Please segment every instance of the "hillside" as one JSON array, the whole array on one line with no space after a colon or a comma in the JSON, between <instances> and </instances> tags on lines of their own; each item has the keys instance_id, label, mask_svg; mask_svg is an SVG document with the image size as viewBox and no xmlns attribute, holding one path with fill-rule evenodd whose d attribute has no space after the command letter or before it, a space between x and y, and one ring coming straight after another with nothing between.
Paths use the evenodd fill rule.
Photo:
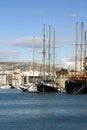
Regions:
<instances>
[{"instance_id":1,"label":"hillside","mask_svg":"<svg viewBox=\"0 0 87 130\"><path fill-rule=\"evenodd\" d=\"M17 69L21 69L19 70L24 71L32 69L32 63L30 62L0 62L0 70L5 70L3 71L8 70L12 70L13 68L13 70ZM41 70L42 66L42 64L38 63L34 63L34 69L39 70ZM46 70L49 70L49 68L50 67L46 66ZM58 70L57 66L55 69L56 70Z\"/></svg>"}]
</instances>

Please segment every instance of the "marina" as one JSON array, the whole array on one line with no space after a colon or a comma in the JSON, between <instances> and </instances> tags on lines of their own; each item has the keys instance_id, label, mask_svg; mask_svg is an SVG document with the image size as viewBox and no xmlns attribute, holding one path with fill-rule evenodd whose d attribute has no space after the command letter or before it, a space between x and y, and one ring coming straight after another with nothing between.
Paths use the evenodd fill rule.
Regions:
<instances>
[{"instance_id":1,"label":"marina","mask_svg":"<svg viewBox=\"0 0 87 130\"><path fill-rule=\"evenodd\" d=\"M85 23L81 22L81 29L78 28L78 22L76 22L76 42L75 46L76 46L75 50L75 54L74 63L75 68L71 74L69 69L62 68L62 69L55 66L55 47L56 49L55 40L55 28L53 31L53 39L51 39L51 27L49 24L48 39L46 36L46 24L44 24L43 28L42 47L42 61L43 62L39 63L39 69L37 69L36 65L38 65L38 63L35 63L35 57L34 53L35 49L35 36L33 36L32 41L32 61L29 66L30 69L28 71L27 69L24 71L20 69L13 69L16 66L10 66L12 69L6 71L0 71L0 88L4 89L8 89L13 88L22 90L22 92L37 93L48 93L65 92L69 94L87 94L87 67L86 40L86 31L84 31L84 24ZM79 36L78 31L80 34L80 36ZM80 42L79 40L78 40L79 38L80 37ZM50 41L53 40L53 42ZM79 41L80 43L79 45ZM79 31L80 29L80 32ZM52 46L54 47L51 47Z\"/></svg>"},{"instance_id":2,"label":"marina","mask_svg":"<svg viewBox=\"0 0 87 130\"><path fill-rule=\"evenodd\" d=\"M61 90L60 86L58 82L56 82L57 77L56 73L55 60L55 28L53 31L53 44L51 41L51 27L49 24L49 28L48 45L46 39L47 39L46 34L46 24L44 24L43 31L43 36L42 41L43 39L42 46L42 61L41 63L42 65L38 71L35 68L35 57L34 53L35 47L35 38L33 35L32 42L32 61L30 66L30 70L28 70L24 71L24 72L19 69L17 70L18 69L13 70L13 66L12 65L12 70L6 72L2 71L1 72L1 80L0 84L2 89L2 86L6 86L8 85L12 88L16 88L20 89L24 92L44 93L48 93L61 92ZM48 62L47 60L48 58ZM51 47L52 46L54 47Z\"/></svg>"},{"instance_id":3,"label":"marina","mask_svg":"<svg viewBox=\"0 0 87 130\"><path fill-rule=\"evenodd\" d=\"M87 94L87 24L87 0L70 0L42 0L44 1L36 0L1 0L0 5L0 130L87 130L87 100L86 102Z\"/></svg>"}]
</instances>

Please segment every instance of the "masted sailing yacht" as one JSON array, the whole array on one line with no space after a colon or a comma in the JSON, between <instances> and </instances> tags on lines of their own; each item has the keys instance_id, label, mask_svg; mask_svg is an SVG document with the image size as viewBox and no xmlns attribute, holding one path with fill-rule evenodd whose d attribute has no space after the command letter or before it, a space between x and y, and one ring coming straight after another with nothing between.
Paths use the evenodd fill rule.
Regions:
<instances>
[{"instance_id":1,"label":"masted sailing yacht","mask_svg":"<svg viewBox=\"0 0 87 130\"><path fill-rule=\"evenodd\" d=\"M33 39L32 42L33 40L32 45L32 59L31 70L24 76L23 77L24 85L21 85L20 88L21 88L23 92L30 92L37 93L38 91L37 90L37 86L36 81L38 80L39 81L40 80L41 82L41 77L38 71L34 70L35 67L34 62L34 48L35 42L35 38L33 35Z\"/></svg>"},{"instance_id":2,"label":"masted sailing yacht","mask_svg":"<svg viewBox=\"0 0 87 130\"><path fill-rule=\"evenodd\" d=\"M68 79L70 80L65 81L65 88L67 93L72 94L77 94L81 93L82 94L86 94L87 92L87 71L86 73L87 68L86 63L87 59L86 52L86 40L87 36L85 35L87 35L85 31L84 33L84 27L83 29L84 25L82 21L81 26L81 42L82 43L78 44L78 21L76 24L76 48L75 63L75 71L73 75ZM80 50L80 72L77 71L78 65L78 58L79 60L78 54L79 48ZM84 53L82 53L82 50L84 50ZM84 37L84 42L83 40ZM83 65L83 70L82 68Z\"/></svg>"},{"instance_id":3,"label":"masted sailing yacht","mask_svg":"<svg viewBox=\"0 0 87 130\"><path fill-rule=\"evenodd\" d=\"M42 66L43 71L42 71L42 80L40 82L37 83L37 90L39 93L54 93L54 92L59 92L60 90L59 90L59 85L57 85L57 83L54 81L54 65L52 69L53 69L52 71L53 71L53 75L51 76L51 71L50 68L51 68L51 65L50 65L50 58L51 58L51 55L50 55L50 47L51 47L51 44L50 43L51 41L50 41L50 36L51 34L50 34L50 31L51 31L51 26L49 25L49 47L48 48L49 48L49 50L48 50L48 62L49 62L48 68L49 68L49 72L48 75L46 75L46 62L45 61L47 60L45 58L46 58L46 48L45 47L46 46L46 38L45 38L45 32L47 31L45 30L45 24L44 24L44 29L43 29L43 51L42 51L42 54L43 54L43 66ZM53 39L53 44L55 44L55 29L54 29L54 39ZM53 46L53 51L54 51L55 46ZM55 53L53 52L53 54ZM53 78L51 78L53 76ZM54 61L53 62L54 63ZM54 57L53 57L54 58Z\"/></svg>"}]
</instances>

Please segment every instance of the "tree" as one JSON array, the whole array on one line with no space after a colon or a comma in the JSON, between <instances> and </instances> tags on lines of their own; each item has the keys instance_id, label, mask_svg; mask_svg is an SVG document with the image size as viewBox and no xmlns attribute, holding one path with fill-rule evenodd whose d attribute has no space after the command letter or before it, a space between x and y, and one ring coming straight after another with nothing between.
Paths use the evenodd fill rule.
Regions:
<instances>
[{"instance_id":1,"label":"tree","mask_svg":"<svg viewBox=\"0 0 87 130\"><path fill-rule=\"evenodd\" d=\"M56 71L57 78L58 77L60 77L60 75L65 76L69 75L68 74L68 70L63 68L60 70Z\"/></svg>"}]
</instances>

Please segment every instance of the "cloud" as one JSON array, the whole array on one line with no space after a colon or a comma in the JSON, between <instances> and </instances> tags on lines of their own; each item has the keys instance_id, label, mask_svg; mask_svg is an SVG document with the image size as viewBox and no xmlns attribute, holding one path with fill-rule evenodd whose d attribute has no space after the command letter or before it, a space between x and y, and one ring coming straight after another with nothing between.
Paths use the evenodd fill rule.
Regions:
<instances>
[{"instance_id":1,"label":"cloud","mask_svg":"<svg viewBox=\"0 0 87 130\"><path fill-rule=\"evenodd\" d=\"M21 37L23 38L18 38L10 40L0 41L0 43L12 46L17 47L32 47L33 39L33 37ZM39 37L35 37L35 45L36 47L40 47L41 45L41 38Z\"/></svg>"},{"instance_id":2,"label":"cloud","mask_svg":"<svg viewBox=\"0 0 87 130\"><path fill-rule=\"evenodd\" d=\"M69 70L75 70L75 59L73 58L65 58L61 59L61 60L58 64L58 66L65 68L67 68ZM77 64L77 70L80 71L80 61L78 59Z\"/></svg>"},{"instance_id":3,"label":"cloud","mask_svg":"<svg viewBox=\"0 0 87 130\"><path fill-rule=\"evenodd\" d=\"M0 41L0 61L17 61L18 60L18 61L21 61L22 60L23 61L23 60L28 60L31 59L31 55L33 55L31 54L33 52L31 50L32 49L33 37L21 37L21 38L15 38L15 39L11 39L11 40L4 40L4 41ZM42 37L35 37L35 48L38 48L38 51L35 52L35 56L38 57L38 55L41 55L39 54L42 51L40 50L40 52L38 52L39 51L39 48L42 49L43 46L43 38ZM61 45L62 43L66 43L67 44L67 43L74 42L74 39L73 38L60 38L61 39L57 38L55 40L56 43L55 44L56 44L56 47ZM70 63L69 63L70 61L68 61L68 59L65 60L63 59L60 64L61 66L68 66ZM48 44L48 39L46 39L46 44ZM53 39L50 40L53 41ZM37 54L37 52L39 53ZM28 59L28 58L30 58ZM53 44L53 43L52 43ZM47 48L47 47L46 47ZM30 50L29 49L30 49ZM37 56L36 56L37 55ZM38 59L37 59L38 60Z\"/></svg>"},{"instance_id":4,"label":"cloud","mask_svg":"<svg viewBox=\"0 0 87 130\"><path fill-rule=\"evenodd\" d=\"M70 58L65 58L61 59L60 61L58 61L57 65L60 69L62 67L70 70L74 69L75 63L74 59Z\"/></svg>"},{"instance_id":5,"label":"cloud","mask_svg":"<svg viewBox=\"0 0 87 130\"><path fill-rule=\"evenodd\" d=\"M18 56L19 58L18 52L6 52L6 50L0 50L0 61L5 61L15 59L13 58L17 59Z\"/></svg>"},{"instance_id":6,"label":"cloud","mask_svg":"<svg viewBox=\"0 0 87 130\"><path fill-rule=\"evenodd\" d=\"M70 16L74 18L77 17L77 14L75 13L71 14Z\"/></svg>"},{"instance_id":7,"label":"cloud","mask_svg":"<svg viewBox=\"0 0 87 130\"><path fill-rule=\"evenodd\" d=\"M0 41L0 44L7 45L15 47L26 47L24 48L28 47L32 48L33 38L34 37L21 37L23 38L18 38L10 40ZM74 42L74 39L72 38L59 38L61 39L57 38L56 38L55 42L58 43L63 43ZM35 48L40 48L43 46L42 42L43 44L43 39L40 37L35 37ZM48 44L48 37L46 40L46 44ZM50 40L53 41L53 39Z\"/></svg>"}]
</instances>

